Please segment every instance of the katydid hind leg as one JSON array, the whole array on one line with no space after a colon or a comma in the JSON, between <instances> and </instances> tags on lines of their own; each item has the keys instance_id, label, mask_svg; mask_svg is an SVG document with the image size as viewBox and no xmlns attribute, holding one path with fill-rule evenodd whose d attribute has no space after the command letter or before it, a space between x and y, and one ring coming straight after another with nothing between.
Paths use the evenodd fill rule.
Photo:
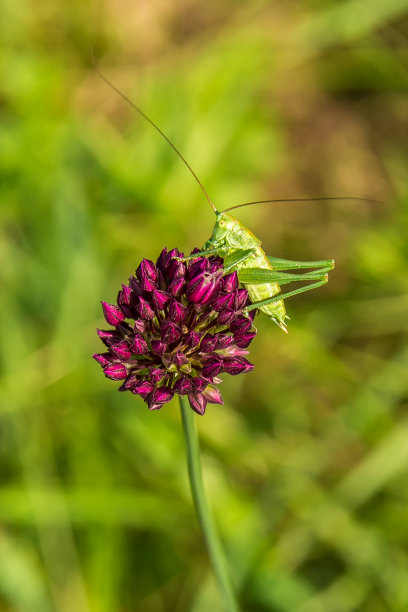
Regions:
<instances>
[{"instance_id":1,"label":"katydid hind leg","mask_svg":"<svg viewBox=\"0 0 408 612\"><path fill-rule=\"evenodd\" d=\"M274 270L288 270L312 268L326 268L326 266L330 270L334 269L335 265L335 261L333 259L312 261L299 261L289 260L268 256L268 260L269 260Z\"/></svg>"},{"instance_id":2,"label":"katydid hind leg","mask_svg":"<svg viewBox=\"0 0 408 612\"><path fill-rule=\"evenodd\" d=\"M245 309L249 313L251 310L258 309L263 306L265 306L293 296L302 293L312 290L321 286L327 283L328 279L327 274L323 279L317 282L311 284L291 291L285 294L279 294L270 298L253 303Z\"/></svg>"}]
</instances>

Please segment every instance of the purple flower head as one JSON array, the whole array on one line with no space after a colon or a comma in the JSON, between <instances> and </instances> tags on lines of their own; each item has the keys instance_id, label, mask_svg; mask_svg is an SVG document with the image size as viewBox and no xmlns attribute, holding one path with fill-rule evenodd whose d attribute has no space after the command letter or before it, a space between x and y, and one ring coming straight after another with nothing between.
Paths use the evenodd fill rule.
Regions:
<instances>
[{"instance_id":1,"label":"purple flower head","mask_svg":"<svg viewBox=\"0 0 408 612\"><path fill-rule=\"evenodd\" d=\"M224 275L222 258L216 257L198 257L187 262L182 260L183 255L176 248L169 252L164 248L155 263L144 258L134 275L130 277L128 285L123 285L118 294L117 306L102 301L105 319L114 329L97 331L105 347L105 352L93 356L103 369L105 376L113 380L121 381L120 391L129 391L143 398L150 410L159 409L177 394L187 396L192 409L199 414L204 414L207 403L220 404L224 402L217 386L221 381L218 377L223 373L235 375L253 370L253 366L243 355L256 333L252 323L253 313L246 317L243 310L249 303L247 291L240 288L237 273Z\"/></svg>"}]
</instances>

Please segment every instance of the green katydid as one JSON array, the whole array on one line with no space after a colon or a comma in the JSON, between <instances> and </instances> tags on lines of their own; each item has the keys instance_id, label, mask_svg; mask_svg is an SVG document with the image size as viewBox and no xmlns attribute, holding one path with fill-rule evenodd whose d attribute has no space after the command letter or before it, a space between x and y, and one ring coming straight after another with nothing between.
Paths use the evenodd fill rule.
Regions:
<instances>
[{"instance_id":1,"label":"green katydid","mask_svg":"<svg viewBox=\"0 0 408 612\"><path fill-rule=\"evenodd\" d=\"M194 254L194 257L215 254L221 256L224 261L224 268L226 272L238 271L238 277L241 283L247 289L252 304L246 308L247 312L256 309L266 314L282 329L287 332L285 321L287 317L284 300L289 297L318 287L328 282L328 272L334 268L334 260L329 260L306 262L293 261L267 256L262 248L260 240L238 220L227 212L239 207L266 202L271 202L275 200L245 203L232 207L221 212L216 209L212 202L208 199L216 215L216 220L212 235L200 252ZM281 293L281 286L295 281L314 281L309 284L284 294ZM287 272L287 270L316 269L314 271L302 273Z\"/></svg>"},{"instance_id":2,"label":"green katydid","mask_svg":"<svg viewBox=\"0 0 408 612\"><path fill-rule=\"evenodd\" d=\"M256 309L266 314L282 329L287 332L285 321L287 317L284 300L292 296L320 287L328 281L328 272L333 269L335 264L333 259L318 261L293 261L267 256L262 248L260 240L238 220L228 213L233 209L256 204L275 202L287 202L321 200L356 200L375 201L357 197L313 198L299 198L255 201L237 205L222 211L217 210L200 180L184 157L161 129L133 102L101 73L95 68L98 75L145 119L168 143L186 166L202 190L215 214L216 219L212 235L204 244L202 250L185 259L201 256L218 255L223 258L225 271L230 272L237 271L240 282L248 291L251 303L246 309L246 313ZM310 283L285 293L281 293L281 286L292 282L305 282ZM308 268L307 272L293 272Z\"/></svg>"}]
</instances>

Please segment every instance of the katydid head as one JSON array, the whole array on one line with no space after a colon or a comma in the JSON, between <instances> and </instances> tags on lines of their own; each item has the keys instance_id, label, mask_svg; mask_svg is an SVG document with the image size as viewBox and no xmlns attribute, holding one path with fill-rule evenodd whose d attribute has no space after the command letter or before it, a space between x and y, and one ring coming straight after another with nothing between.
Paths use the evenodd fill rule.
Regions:
<instances>
[{"instance_id":1,"label":"katydid head","mask_svg":"<svg viewBox=\"0 0 408 612\"><path fill-rule=\"evenodd\" d=\"M227 235L231 234L231 232L236 225L237 221L234 217L225 212L215 210L216 220L211 237L205 244L205 248L213 248L225 245Z\"/></svg>"}]
</instances>

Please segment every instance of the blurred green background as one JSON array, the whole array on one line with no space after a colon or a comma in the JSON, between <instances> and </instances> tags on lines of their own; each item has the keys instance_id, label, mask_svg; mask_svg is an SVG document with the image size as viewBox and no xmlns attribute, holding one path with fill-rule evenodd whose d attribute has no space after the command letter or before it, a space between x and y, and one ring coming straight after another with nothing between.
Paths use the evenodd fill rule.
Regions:
<instances>
[{"instance_id":1,"label":"blurred green background","mask_svg":"<svg viewBox=\"0 0 408 612\"><path fill-rule=\"evenodd\" d=\"M99 79L92 67L92 49L101 71L152 117L184 153L219 208L254 199L338 195L370 197L383 203L354 202L283 204L245 208L238 217L262 239L267 254L293 259L336 258L337 266L325 288L289 300L290 334L286 336L265 317L257 317L259 333L250 350L255 372L223 381L224 406L210 406L205 417L197 419L202 447L205 482L227 551L243 612L402 612L408 610L408 278L407 185L408 1L402 0L219 1L64 1L3 0L0 5L0 198L0 325L1 347L0 413L0 612L216 612L222 609L191 502L177 401L152 414L138 397L119 393L90 356L102 348L94 329L103 325L99 300L111 301L143 257L154 259L164 245L187 251L208 239L215 218L195 182L167 144L118 96Z\"/></svg>"}]
</instances>

